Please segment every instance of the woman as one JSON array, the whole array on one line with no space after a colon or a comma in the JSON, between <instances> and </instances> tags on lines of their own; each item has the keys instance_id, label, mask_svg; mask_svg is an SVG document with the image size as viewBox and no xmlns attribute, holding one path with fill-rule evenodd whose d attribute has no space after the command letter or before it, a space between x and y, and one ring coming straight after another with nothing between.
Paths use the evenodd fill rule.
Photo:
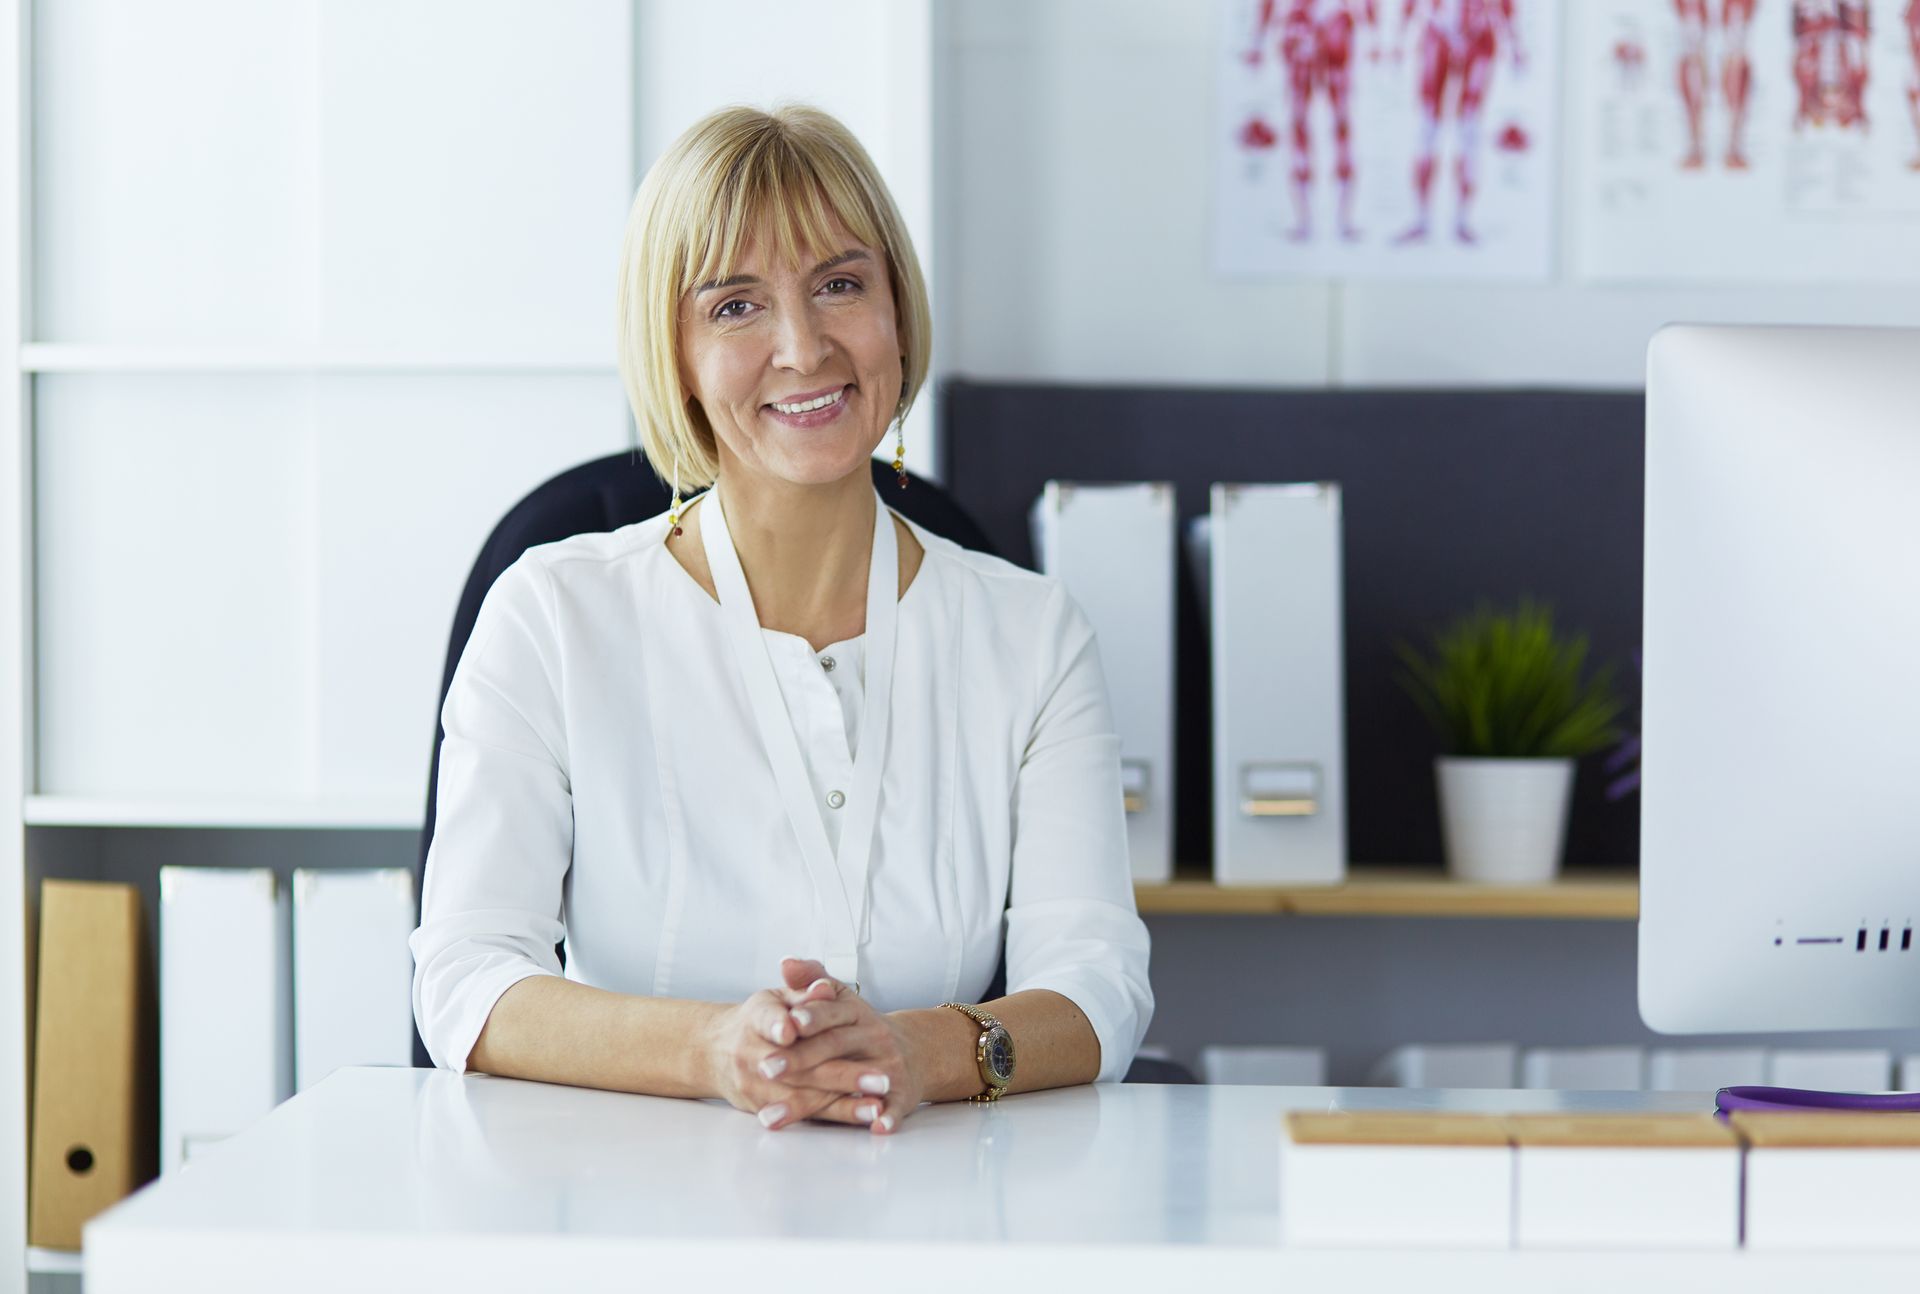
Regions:
<instances>
[{"instance_id":1,"label":"woman","mask_svg":"<svg viewBox=\"0 0 1920 1294\"><path fill-rule=\"evenodd\" d=\"M627 226L618 296L620 366L650 462L675 488L667 516L530 549L488 593L444 705L439 804L421 926L413 935L415 1017L436 1064L463 1070L673 1096L721 1097L775 1129L809 1117L892 1131L919 1104L1122 1077L1151 1017L1147 934L1132 905L1113 724L1091 629L1059 584L924 532L880 505L868 462L893 423L896 437L928 368L930 311L903 222L869 158L841 124L817 110L718 111L683 134L640 185ZM1002 953L1003 912L1008 996L979 1004ZM714 487L683 505L682 485Z\"/></svg>"}]
</instances>

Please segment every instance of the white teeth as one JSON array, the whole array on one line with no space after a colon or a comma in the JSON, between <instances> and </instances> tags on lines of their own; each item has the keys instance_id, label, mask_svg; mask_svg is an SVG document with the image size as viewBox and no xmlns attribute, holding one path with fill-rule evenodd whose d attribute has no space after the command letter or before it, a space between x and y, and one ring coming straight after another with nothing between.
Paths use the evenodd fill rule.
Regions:
<instances>
[{"instance_id":1,"label":"white teeth","mask_svg":"<svg viewBox=\"0 0 1920 1294\"><path fill-rule=\"evenodd\" d=\"M845 391L844 387L831 393L809 401L794 403L773 403L772 407L778 411L790 415L801 414L829 406L841 400Z\"/></svg>"}]
</instances>

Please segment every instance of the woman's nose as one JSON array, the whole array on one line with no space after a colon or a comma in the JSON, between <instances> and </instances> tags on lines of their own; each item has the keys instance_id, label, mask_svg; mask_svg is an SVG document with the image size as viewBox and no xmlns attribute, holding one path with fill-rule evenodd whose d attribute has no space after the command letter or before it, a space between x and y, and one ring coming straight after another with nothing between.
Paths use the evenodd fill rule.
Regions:
<instances>
[{"instance_id":1,"label":"woman's nose","mask_svg":"<svg viewBox=\"0 0 1920 1294\"><path fill-rule=\"evenodd\" d=\"M831 351L831 344L819 320L806 308L780 310L777 322L777 333L773 361L775 366L801 373L809 373L820 367Z\"/></svg>"}]
</instances>

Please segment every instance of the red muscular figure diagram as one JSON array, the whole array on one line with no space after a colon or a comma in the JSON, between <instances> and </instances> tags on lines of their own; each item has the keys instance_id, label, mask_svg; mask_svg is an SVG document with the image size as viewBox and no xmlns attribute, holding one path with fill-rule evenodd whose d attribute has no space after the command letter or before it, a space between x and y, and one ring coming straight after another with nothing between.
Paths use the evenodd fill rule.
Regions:
<instances>
[{"instance_id":1,"label":"red muscular figure diagram","mask_svg":"<svg viewBox=\"0 0 1920 1294\"><path fill-rule=\"evenodd\" d=\"M1705 120L1710 80L1708 50L1710 32L1717 27L1720 48L1719 87L1729 113L1728 139L1724 163L1729 170L1748 169L1744 140L1753 69L1747 52L1756 0L1678 0L1674 2L1681 25L1681 52L1678 70L1679 89L1687 116L1689 149L1681 164L1687 170L1699 170L1705 166Z\"/></svg>"},{"instance_id":2,"label":"red muscular figure diagram","mask_svg":"<svg viewBox=\"0 0 1920 1294\"><path fill-rule=\"evenodd\" d=\"M1856 125L1866 130L1865 91L1868 79L1869 0L1794 0L1792 16L1793 70L1799 98L1794 123L1796 130L1809 124L1819 127L1831 122L1843 130Z\"/></svg>"},{"instance_id":3,"label":"red muscular figure diagram","mask_svg":"<svg viewBox=\"0 0 1920 1294\"><path fill-rule=\"evenodd\" d=\"M1263 0L1247 61L1257 65L1262 58L1262 46L1275 26L1279 28L1276 51L1285 76L1291 139L1291 177L1296 219L1288 237L1301 242L1311 236L1311 194L1314 167L1309 114L1317 93L1324 91L1332 114L1334 131L1334 172L1338 187L1338 220L1341 237L1350 241L1360 236L1351 216L1354 169L1351 144L1352 59L1357 28L1376 22L1375 0Z\"/></svg>"},{"instance_id":4,"label":"red muscular figure diagram","mask_svg":"<svg viewBox=\"0 0 1920 1294\"><path fill-rule=\"evenodd\" d=\"M1404 0L1400 35L1396 45L1397 61L1411 23L1423 10L1425 18L1419 53L1419 94L1421 126L1414 171L1414 188L1419 210L1416 222L1397 239L1400 243L1423 242L1429 235L1431 196L1440 123L1451 107L1455 128L1455 173L1458 195L1454 235L1462 244L1478 241L1468 221L1475 188L1480 115L1501 43L1508 44L1516 72L1525 62L1515 22L1515 0Z\"/></svg>"},{"instance_id":5,"label":"red muscular figure diagram","mask_svg":"<svg viewBox=\"0 0 1920 1294\"><path fill-rule=\"evenodd\" d=\"M1913 65L1906 92L1916 137L1916 154L1909 164L1912 170L1920 171L1920 0L1910 0L1903 16Z\"/></svg>"}]
</instances>

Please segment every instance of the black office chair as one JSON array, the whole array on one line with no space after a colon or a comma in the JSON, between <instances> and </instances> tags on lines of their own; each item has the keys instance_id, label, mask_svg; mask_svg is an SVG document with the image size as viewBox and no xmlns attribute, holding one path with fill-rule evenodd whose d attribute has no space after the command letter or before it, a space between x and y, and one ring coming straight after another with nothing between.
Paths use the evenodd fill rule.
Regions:
<instances>
[{"instance_id":1,"label":"black office chair","mask_svg":"<svg viewBox=\"0 0 1920 1294\"><path fill-rule=\"evenodd\" d=\"M666 511L671 496L637 452L627 451L575 466L539 486L508 511L487 539L469 575L455 615L441 681L416 888L416 925L425 884L428 853L435 829L439 750L445 734L437 719L485 595L499 576L530 547L586 533L611 531ZM871 473L885 500L911 521L966 548L992 553L992 546L974 521L938 486L910 473L910 488L900 490L891 465L875 459ZM1193 1083L1195 1078L1176 1063L1136 1059L1126 1081ZM1005 994L1005 953L985 999ZM418 1067L432 1066L416 1027L413 1059Z\"/></svg>"}]
</instances>

